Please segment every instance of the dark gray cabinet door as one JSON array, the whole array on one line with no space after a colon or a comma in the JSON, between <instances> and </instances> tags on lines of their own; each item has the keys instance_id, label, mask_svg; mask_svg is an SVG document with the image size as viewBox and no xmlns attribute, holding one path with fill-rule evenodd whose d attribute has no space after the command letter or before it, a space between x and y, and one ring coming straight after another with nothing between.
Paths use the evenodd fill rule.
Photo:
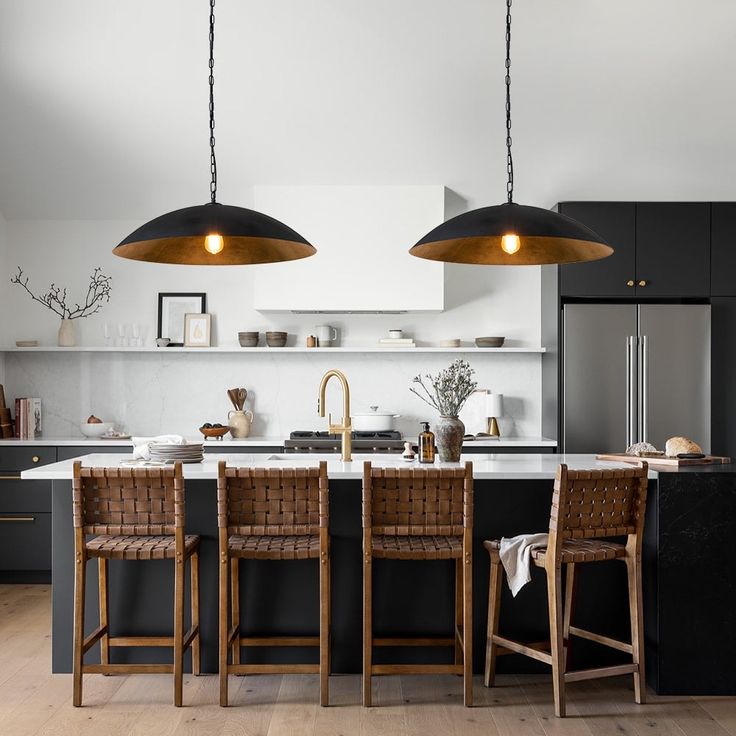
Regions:
<instances>
[{"instance_id":1,"label":"dark gray cabinet door","mask_svg":"<svg viewBox=\"0 0 736 736\"><path fill-rule=\"evenodd\" d=\"M691 203L659 202L655 203L637 203L636 208L636 291L638 297L707 297L710 293L710 203Z\"/></svg>"},{"instance_id":2,"label":"dark gray cabinet door","mask_svg":"<svg viewBox=\"0 0 736 736\"><path fill-rule=\"evenodd\" d=\"M612 256L589 263L560 265L560 290L562 296L601 297L634 296L636 228L636 204L629 202L563 202L558 205L559 212L578 221L592 229L604 238L615 249Z\"/></svg>"},{"instance_id":3,"label":"dark gray cabinet door","mask_svg":"<svg viewBox=\"0 0 736 736\"><path fill-rule=\"evenodd\" d=\"M714 454L736 458L736 382L733 377L736 373L736 297L716 297L711 300L712 331L711 396L711 450Z\"/></svg>"},{"instance_id":4,"label":"dark gray cabinet door","mask_svg":"<svg viewBox=\"0 0 736 736\"><path fill-rule=\"evenodd\" d=\"M736 296L736 203L729 202L711 204L711 295L716 296Z\"/></svg>"}]
</instances>

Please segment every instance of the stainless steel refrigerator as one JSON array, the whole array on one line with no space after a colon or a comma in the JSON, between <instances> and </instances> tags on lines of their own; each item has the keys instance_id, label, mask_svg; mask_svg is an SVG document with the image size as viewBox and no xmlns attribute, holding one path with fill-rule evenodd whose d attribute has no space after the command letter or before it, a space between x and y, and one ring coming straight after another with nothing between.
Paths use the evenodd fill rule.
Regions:
<instances>
[{"instance_id":1,"label":"stainless steel refrigerator","mask_svg":"<svg viewBox=\"0 0 736 736\"><path fill-rule=\"evenodd\" d=\"M563 307L562 400L562 451L571 453L623 452L629 444L646 440L662 450L668 437L683 435L696 441L707 454L710 450L710 305L630 304L568 304Z\"/></svg>"}]
</instances>

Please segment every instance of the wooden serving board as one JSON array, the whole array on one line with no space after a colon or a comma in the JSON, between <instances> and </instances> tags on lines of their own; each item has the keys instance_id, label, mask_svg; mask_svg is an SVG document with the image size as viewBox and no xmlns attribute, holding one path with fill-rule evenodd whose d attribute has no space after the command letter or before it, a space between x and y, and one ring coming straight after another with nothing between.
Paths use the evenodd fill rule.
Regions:
<instances>
[{"instance_id":1,"label":"wooden serving board","mask_svg":"<svg viewBox=\"0 0 736 736\"><path fill-rule=\"evenodd\" d=\"M656 456L634 456L621 453L610 453L608 454L599 454L595 457L599 460L637 463L644 461L651 465L665 466L674 468L695 465L720 464L727 464L731 463L731 457L714 456L706 455L705 457L696 459L681 459L676 457Z\"/></svg>"}]
</instances>

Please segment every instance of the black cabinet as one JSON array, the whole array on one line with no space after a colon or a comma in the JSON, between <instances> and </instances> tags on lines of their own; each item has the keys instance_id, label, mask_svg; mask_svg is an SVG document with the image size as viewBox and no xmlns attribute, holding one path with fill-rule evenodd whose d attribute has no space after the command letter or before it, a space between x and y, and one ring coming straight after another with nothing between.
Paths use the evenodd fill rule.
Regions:
<instances>
[{"instance_id":1,"label":"black cabinet","mask_svg":"<svg viewBox=\"0 0 736 736\"><path fill-rule=\"evenodd\" d=\"M736 297L716 297L711 299L711 450L714 454L736 458L736 386L734 379L736 372Z\"/></svg>"},{"instance_id":2,"label":"black cabinet","mask_svg":"<svg viewBox=\"0 0 736 736\"><path fill-rule=\"evenodd\" d=\"M710 293L711 205L707 203L656 202L648 203L606 202L564 202L557 206L560 212L588 226L605 238L614 249L613 256L595 262L560 266L560 292L563 297L634 297L638 299L650 297L670 297L675 298L708 297ZM733 230L736 234L736 212ZM736 255L729 255L736 264Z\"/></svg>"},{"instance_id":3,"label":"black cabinet","mask_svg":"<svg viewBox=\"0 0 736 736\"><path fill-rule=\"evenodd\" d=\"M599 297L625 297L634 295L636 231L636 204L628 202L565 202L558 205L559 212L588 226L606 240L614 249L614 253L607 258L587 263L560 265L560 288L562 296Z\"/></svg>"},{"instance_id":4,"label":"black cabinet","mask_svg":"<svg viewBox=\"0 0 736 736\"><path fill-rule=\"evenodd\" d=\"M660 202L656 203L637 203L636 208L636 271L637 291L639 296L664 297L706 297L710 295L710 203L684 203Z\"/></svg>"},{"instance_id":5,"label":"black cabinet","mask_svg":"<svg viewBox=\"0 0 736 736\"><path fill-rule=\"evenodd\" d=\"M38 480L26 481L20 479L21 470L56 462L56 448L43 446L25 446L21 447L0 447L0 582L27 582L32 583L49 582L51 578L51 481Z\"/></svg>"},{"instance_id":6,"label":"black cabinet","mask_svg":"<svg viewBox=\"0 0 736 736\"><path fill-rule=\"evenodd\" d=\"M716 296L736 296L736 203L725 202L711 204L711 295Z\"/></svg>"}]
</instances>

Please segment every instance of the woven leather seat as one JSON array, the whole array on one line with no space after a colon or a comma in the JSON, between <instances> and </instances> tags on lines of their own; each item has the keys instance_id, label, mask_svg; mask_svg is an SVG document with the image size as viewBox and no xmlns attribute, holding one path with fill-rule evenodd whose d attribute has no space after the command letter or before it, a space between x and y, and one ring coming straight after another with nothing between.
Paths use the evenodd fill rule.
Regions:
<instances>
[{"instance_id":1,"label":"woven leather seat","mask_svg":"<svg viewBox=\"0 0 736 736\"><path fill-rule=\"evenodd\" d=\"M372 555L377 558L404 559L415 559L419 558L427 560L452 559L461 558L463 553L462 538L449 536L406 536L381 535L372 537L371 543Z\"/></svg>"},{"instance_id":2,"label":"woven leather seat","mask_svg":"<svg viewBox=\"0 0 736 736\"><path fill-rule=\"evenodd\" d=\"M606 540L584 539L563 539L561 554L561 564L592 562L619 559L623 559L626 555L626 549L625 545ZM543 567L545 563L547 548L532 549L531 555L532 559L537 566ZM484 542L484 547L493 555L497 555L500 548L500 540L490 540Z\"/></svg>"},{"instance_id":3,"label":"woven leather seat","mask_svg":"<svg viewBox=\"0 0 736 736\"><path fill-rule=\"evenodd\" d=\"M174 559L176 554L176 538L170 535L160 536L126 535L100 535L87 542L87 555L92 558L100 558L130 560L141 560ZM185 555L189 556L198 546L200 537L193 535L185 535L184 540L184 547Z\"/></svg>"},{"instance_id":4,"label":"woven leather seat","mask_svg":"<svg viewBox=\"0 0 736 736\"><path fill-rule=\"evenodd\" d=\"M318 535L280 535L247 536L233 535L228 538L228 551L230 556L252 559L282 560L311 559L320 557L320 540Z\"/></svg>"}]
</instances>

